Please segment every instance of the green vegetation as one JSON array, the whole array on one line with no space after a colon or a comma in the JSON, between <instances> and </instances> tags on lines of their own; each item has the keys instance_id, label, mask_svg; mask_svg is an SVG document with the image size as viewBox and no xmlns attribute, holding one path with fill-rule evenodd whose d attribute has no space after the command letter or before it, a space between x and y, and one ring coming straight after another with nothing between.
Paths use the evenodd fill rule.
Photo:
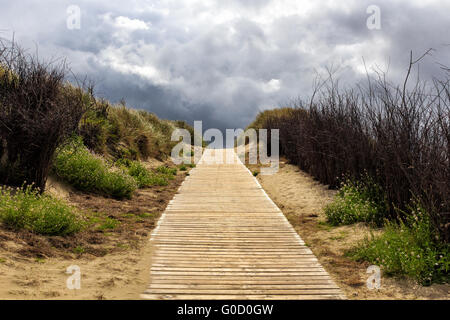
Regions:
<instances>
[{"instance_id":1,"label":"green vegetation","mask_svg":"<svg viewBox=\"0 0 450 320\"><path fill-rule=\"evenodd\" d=\"M108 230L112 230L116 228L120 225L120 221L117 220L109 217L106 217L102 223L97 227L97 229L103 231Z\"/></svg>"},{"instance_id":2,"label":"green vegetation","mask_svg":"<svg viewBox=\"0 0 450 320\"><path fill-rule=\"evenodd\" d=\"M262 111L263 112L258 113L255 120L246 128L248 129L263 129L267 127L268 122L285 117L290 117L293 113L294 109L289 107L283 107L285 108L280 108Z\"/></svg>"},{"instance_id":3,"label":"green vegetation","mask_svg":"<svg viewBox=\"0 0 450 320\"><path fill-rule=\"evenodd\" d=\"M187 169L186 165L182 164L184 165L180 165L179 170L182 171L187 171Z\"/></svg>"},{"instance_id":4,"label":"green vegetation","mask_svg":"<svg viewBox=\"0 0 450 320\"><path fill-rule=\"evenodd\" d=\"M6 188L0 189L0 220L5 226L16 230L25 229L39 234L55 236L62 236L72 234L79 231L83 227L83 222L76 214L75 210L62 201L54 198L48 195L41 195L30 185L20 189Z\"/></svg>"},{"instance_id":5,"label":"green vegetation","mask_svg":"<svg viewBox=\"0 0 450 320\"><path fill-rule=\"evenodd\" d=\"M177 173L177 168L172 168L165 166L161 166L156 169L157 173L158 172L172 177L176 175Z\"/></svg>"},{"instance_id":6,"label":"green vegetation","mask_svg":"<svg viewBox=\"0 0 450 320\"><path fill-rule=\"evenodd\" d=\"M388 222L382 235L365 239L359 246L348 252L348 255L357 260L366 261L381 266L386 274L395 275L406 275L416 280L423 285L428 285L434 282L449 282L450 268L450 246L439 241L439 236L429 219L429 214L424 213L422 208L419 206L408 217L407 221L398 223Z\"/></svg>"},{"instance_id":7,"label":"green vegetation","mask_svg":"<svg viewBox=\"0 0 450 320\"><path fill-rule=\"evenodd\" d=\"M347 180L343 182L333 202L325 207L325 212L328 222L332 225L345 225L362 222L372 223L380 227L383 223L386 215L387 207L384 200L384 195L381 188L367 176L363 180L357 181Z\"/></svg>"},{"instance_id":8,"label":"green vegetation","mask_svg":"<svg viewBox=\"0 0 450 320\"><path fill-rule=\"evenodd\" d=\"M80 246L78 246L73 249L73 253L80 255L84 253L85 251L84 247Z\"/></svg>"},{"instance_id":9,"label":"green vegetation","mask_svg":"<svg viewBox=\"0 0 450 320\"><path fill-rule=\"evenodd\" d=\"M135 180L123 171L107 164L103 159L91 153L83 144L80 137L76 137L69 143L57 150L57 154L54 163L53 169L57 176L82 191L94 192L114 197L119 199L131 197L137 186Z\"/></svg>"},{"instance_id":10,"label":"green vegetation","mask_svg":"<svg viewBox=\"0 0 450 320\"><path fill-rule=\"evenodd\" d=\"M58 149L53 169L57 176L79 190L98 193L120 199L131 197L136 188L142 188L154 186L164 186L168 185L168 181L174 179L177 169L164 166L157 167L154 172L145 168L141 162L124 158L119 159L113 164L109 163L102 158L91 153L83 144L81 137L74 137L69 143Z\"/></svg>"},{"instance_id":11,"label":"green vegetation","mask_svg":"<svg viewBox=\"0 0 450 320\"><path fill-rule=\"evenodd\" d=\"M115 163L125 170L129 175L135 179L138 186L140 188L155 186L164 186L168 185L168 180L172 180L176 174L176 169L169 168L164 166L159 167L153 172L145 168L139 161L135 161L127 159L120 159Z\"/></svg>"},{"instance_id":12,"label":"green vegetation","mask_svg":"<svg viewBox=\"0 0 450 320\"><path fill-rule=\"evenodd\" d=\"M172 121L159 119L153 114L143 110L138 110L127 108L124 102L116 106L112 105L107 100L100 100L88 111L80 121L79 132L88 148L100 154L108 155L116 159L124 158L134 160L144 160L151 157L163 160L169 156L172 148L177 142L171 141L171 134L176 127L187 128L193 129L183 121Z\"/></svg>"},{"instance_id":13,"label":"green vegetation","mask_svg":"<svg viewBox=\"0 0 450 320\"><path fill-rule=\"evenodd\" d=\"M168 185L168 181L169 177L173 178L172 174L168 174L160 173L162 174L152 172L146 169L140 162L132 161L128 171L131 176L135 178L140 188L154 186L163 186Z\"/></svg>"},{"instance_id":14,"label":"green vegetation","mask_svg":"<svg viewBox=\"0 0 450 320\"><path fill-rule=\"evenodd\" d=\"M258 176L259 172L259 171L256 170L252 172L252 173L254 177Z\"/></svg>"},{"instance_id":15,"label":"green vegetation","mask_svg":"<svg viewBox=\"0 0 450 320\"><path fill-rule=\"evenodd\" d=\"M414 279L423 285L449 280L450 258L450 250L449 245L442 242L439 238L439 234L430 220L430 216L420 204L409 207L407 212L402 212L401 216L407 216L404 220L400 219L391 221L384 218L387 209L382 189L366 176L366 177L356 182L349 180L342 184L333 202L325 207L325 213L329 224L334 226L364 222L377 226L384 226L383 234L366 239L348 252L349 256L360 261L367 261L373 264L380 265L385 273L389 275L405 275Z\"/></svg>"}]
</instances>

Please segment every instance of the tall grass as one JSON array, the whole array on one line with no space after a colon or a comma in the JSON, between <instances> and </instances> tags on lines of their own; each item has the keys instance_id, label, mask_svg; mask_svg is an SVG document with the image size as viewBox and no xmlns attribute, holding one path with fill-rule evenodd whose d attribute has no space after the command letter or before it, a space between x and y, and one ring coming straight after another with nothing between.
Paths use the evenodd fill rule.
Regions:
<instances>
[{"instance_id":1,"label":"tall grass","mask_svg":"<svg viewBox=\"0 0 450 320\"><path fill-rule=\"evenodd\" d=\"M120 199L125 198L130 198L137 187L135 180L123 171L108 164L101 158L91 153L84 145L80 137L75 137L71 142L59 148L54 163L53 170L58 177L82 191L93 192L109 196Z\"/></svg>"},{"instance_id":2,"label":"tall grass","mask_svg":"<svg viewBox=\"0 0 450 320\"><path fill-rule=\"evenodd\" d=\"M112 105L105 100L99 100L91 110L89 110L81 120L78 131L88 148L98 153L110 155L116 159L126 158L133 160L144 160L150 157L162 160L169 156L172 148L176 142L171 142L171 134L176 127L180 127L193 129L183 121L172 121L159 119L156 115L143 110L137 110L126 107L124 103L117 105Z\"/></svg>"}]
</instances>

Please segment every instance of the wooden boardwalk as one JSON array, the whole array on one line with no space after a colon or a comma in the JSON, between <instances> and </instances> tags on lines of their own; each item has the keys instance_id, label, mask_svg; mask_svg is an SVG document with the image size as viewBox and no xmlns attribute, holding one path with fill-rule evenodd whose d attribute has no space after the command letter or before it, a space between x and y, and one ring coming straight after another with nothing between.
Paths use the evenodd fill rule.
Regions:
<instances>
[{"instance_id":1,"label":"wooden boardwalk","mask_svg":"<svg viewBox=\"0 0 450 320\"><path fill-rule=\"evenodd\" d=\"M207 149L197 167L192 170L163 214L152 234L151 240L154 251L152 261L149 288L140 296L147 299L339 299L346 298L298 235L280 210L267 195L258 182L232 151L235 164L215 164L213 160L214 154L221 156L226 153L222 150L211 150Z\"/></svg>"}]
</instances>

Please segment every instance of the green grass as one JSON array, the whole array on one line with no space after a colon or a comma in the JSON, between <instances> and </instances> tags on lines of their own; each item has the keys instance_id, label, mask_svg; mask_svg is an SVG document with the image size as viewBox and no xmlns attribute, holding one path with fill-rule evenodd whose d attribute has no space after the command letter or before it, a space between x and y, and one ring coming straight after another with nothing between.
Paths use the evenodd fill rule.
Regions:
<instances>
[{"instance_id":1,"label":"green grass","mask_svg":"<svg viewBox=\"0 0 450 320\"><path fill-rule=\"evenodd\" d=\"M156 169L157 172L170 176L175 176L177 173L177 168L172 168L165 166L161 166Z\"/></svg>"},{"instance_id":2,"label":"green grass","mask_svg":"<svg viewBox=\"0 0 450 320\"><path fill-rule=\"evenodd\" d=\"M128 173L135 178L140 189L141 188L145 187L156 186L167 185L168 182L165 176L154 173L148 170L140 163L136 161L132 161L128 169Z\"/></svg>"},{"instance_id":3,"label":"green grass","mask_svg":"<svg viewBox=\"0 0 450 320\"><path fill-rule=\"evenodd\" d=\"M332 230L333 226L327 222L325 221L318 221L317 227L321 230L326 230L324 231L330 232Z\"/></svg>"},{"instance_id":4,"label":"green grass","mask_svg":"<svg viewBox=\"0 0 450 320\"><path fill-rule=\"evenodd\" d=\"M354 182L347 180L341 187L333 202L325 207L325 212L327 219L327 223L333 226L353 224L359 222L366 222L378 227L384 225L383 234L367 238L354 248L348 251L347 255L359 261L366 261L372 264L380 266L386 275L406 276L414 279L423 286L436 282L444 282L449 280L450 260L450 251L449 246L440 241L438 235L429 218L430 216L421 206L416 204L410 207L407 212L402 212L402 216L409 217L404 221L397 222L385 220L387 209L382 190L366 176L362 181Z\"/></svg>"},{"instance_id":5,"label":"green grass","mask_svg":"<svg viewBox=\"0 0 450 320\"><path fill-rule=\"evenodd\" d=\"M81 191L94 192L120 199L125 198L130 198L137 187L136 182L132 177L121 170L109 165L102 159L90 153L81 140L82 139L78 137L73 139L70 143L58 149L56 157L54 162L53 169L57 176Z\"/></svg>"},{"instance_id":6,"label":"green grass","mask_svg":"<svg viewBox=\"0 0 450 320\"><path fill-rule=\"evenodd\" d=\"M146 219L147 218L153 218L159 213L155 212L151 213L147 213L143 212L144 213L138 213L137 215L142 218Z\"/></svg>"},{"instance_id":7,"label":"green grass","mask_svg":"<svg viewBox=\"0 0 450 320\"><path fill-rule=\"evenodd\" d=\"M25 229L40 234L54 236L63 236L75 233L81 230L83 223L81 219L77 216L74 209L61 200L52 197L48 195L41 195L29 185L28 187L20 189L5 188L0 190L0 220L5 226L16 230Z\"/></svg>"},{"instance_id":8,"label":"green grass","mask_svg":"<svg viewBox=\"0 0 450 320\"><path fill-rule=\"evenodd\" d=\"M139 188L142 188L154 186L164 186L168 185L168 180L172 180L176 174L176 168L174 172L174 170L170 168L162 167L158 167L155 173L145 168L139 161L135 161L127 159L119 159L116 164L125 170L130 176L134 178Z\"/></svg>"},{"instance_id":9,"label":"green grass","mask_svg":"<svg viewBox=\"0 0 450 320\"><path fill-rule=\"evenodd\" d=\"M380 266L387 275L404 275L412 278L422 285L428 285L434 282L449 282L450 260L450 248L448 244L444 244L439 241L438 233L433 228L429 216L424 210L419 207L414 210L409 215L408 221L398 223L388 222L382 235L367 238L355 248L346 253L358 261L366 261Z\"/></svg>"},{"instance_id":10,"label":"green grass","mask_svg":"<svg viewBox=\"0 0 450 320\"><path fill-rule=\"evenodd\" d=\"M186 164L185 166L184 164L180 166L179 169L181 171L187 171L187 169Z\"/></svg>"},{"instance_id":11,"label":"green grass","mask_svg":"<svg viewBox=\"0 0 450 320\"><path fill-rule=\"evenodd\" d=\"M363 182L355 182L348 180L342 183L338 193L335 197L332 203L328 204L325 208L325 212L327 220L330 224L335 226L340 225L347 225L362 222L372 223L378 226L383 225L387 209L384 199L384 195L380 187L371 180L370 178L366 177Z\"/></svg>"},{"instance_id":12,"label":"green grass","mask_svg":"<svg viewBox=\"0 0 450 320\"><path fill-rule=\"evenodd\" d=\"M78 246L74 248L73 251L76 254L80 255L84 253L85 251L84 247L80 246Z\"/></svg>"},{"instance_id":13,"label":"green grass","mask_svg":"<svg viewBox=\"0 0 450 320\"><path fill-rule=\"evenodd\" d=\"M97 230L103 231L108 230L112 230L116 228L120 225L120 221L117 220L112 218L107 217L97 228Z\"/></svg>"},{"instance_id":14,"label":"green grass","mask_svg":"<svg viewBox=\"0 0 450 320\"><path fill-rule=\"evenodd\" d=\"M118 243L117 242L116 247L123 249L129 249L130 247L129 245L122 243Z\"/></svg>"},{"instance_id":15,"label":"green grass","mask_svg":"<svg viewBox=\"0 0 450 320\"><path fill-rule=\"evenodd\" d=\"M35 262L38 263L42 264L46 262L45 258L37 257L36 259L35 257Z\"/></svg>"}]
</instances>

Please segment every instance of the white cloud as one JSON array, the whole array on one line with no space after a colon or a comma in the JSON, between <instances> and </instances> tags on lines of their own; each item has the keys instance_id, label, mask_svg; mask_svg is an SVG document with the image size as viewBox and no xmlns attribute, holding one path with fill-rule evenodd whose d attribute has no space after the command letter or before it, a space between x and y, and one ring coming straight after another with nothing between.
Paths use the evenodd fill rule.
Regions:
<instances>
[{"instance_id":1,"label":"white cloud","mask_svg":"<svg viewBox=\"0 0 450 320\"><path fill-rule=\"evenodd\" d=\"M121 16L119 16L115 18L115 26L119 28L122 28L130 30L147 30L150 28L149 27L148 23L138 19L131 19L127 17Z\"/></svg>"},{"instance_id":2,"label":"white cloud","mask_svg":"<svg viewBox=\"0 0 450 320\"><path fill-rule=\"evenodd\" d=\"M267 92L268 93L272 93L277 91L280 90L281 86L281 81L278 79L272 79L266 83L263 84L263 91Z\"/></svg>"}]
</instances>

